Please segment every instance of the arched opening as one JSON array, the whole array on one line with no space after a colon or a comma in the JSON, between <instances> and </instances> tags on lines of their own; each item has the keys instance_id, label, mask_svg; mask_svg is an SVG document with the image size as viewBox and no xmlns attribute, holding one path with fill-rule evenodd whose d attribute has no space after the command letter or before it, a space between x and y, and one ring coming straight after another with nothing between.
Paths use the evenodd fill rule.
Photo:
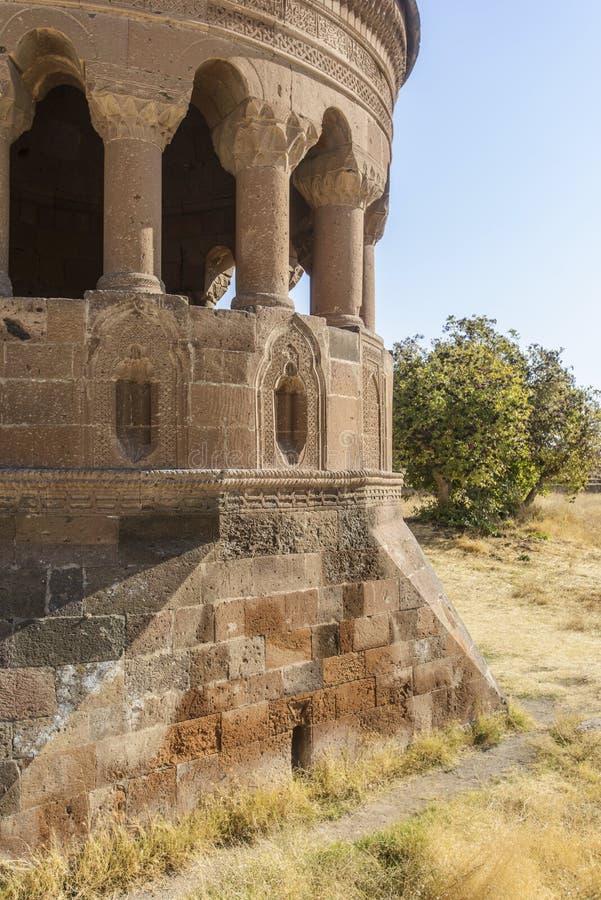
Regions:
<instances>
[{"instance_id":1,"label":"arched opening","mask_svg":"<svg viewBox=\"0 0 601 900\"><path fill-rule=\"evenodd\" d=\"M25 85L37 103L33 126L11 146L11 228L10 269L15 296L51 296L81 298L86 290L93 288L102 273L103 170L103 142L92 125L83 87L83 71L74 49L65 37L49 29L36 29L23 39L15 52L14 61Z\"/></svg>"},{"instance_id":2,"label":"arched opening","mask_svg":"<svg viewBox=\"0 0 601 900\"><path fill-rule=\"evenodd\" d=\"M190 107L171 144L166 148L163 159L163 277L168 292L187 295L193 304L213 306L226 294L233 276L236 234L236 179L224 169L215 151L211 136L212 130L243 101L247 92L242 78L234 67L222 60L213 60L201 67L196 75Z\"/></svg>"},{"instance_id":3,"label":"arched opening","mask_svg":"<svg viewBox=\"0 0 601 900\"><path fill-rule=\"evenodd\" d=\"M275 418L276 438L279 449L290 465L295 465L299 463L307 442L308 432L308 403L305 387L293 364L289 363L286 367L286 372L277 383L275 393Z\"/></svg>"}]
</instances>

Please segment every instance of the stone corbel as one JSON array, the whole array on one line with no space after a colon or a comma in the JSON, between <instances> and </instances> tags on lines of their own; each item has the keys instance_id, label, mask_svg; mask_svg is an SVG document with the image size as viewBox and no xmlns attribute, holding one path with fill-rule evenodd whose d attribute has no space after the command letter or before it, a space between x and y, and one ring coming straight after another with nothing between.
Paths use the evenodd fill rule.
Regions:
<instances>
[{"instance_id":1,"label":"stone corbel","mask_svg":"<svg viewBox=\"0 0 601 900\"><path fill-rule=\"evenodd\" d=\"M131 93L123 92L120 87L99 83L88 87L87 94L92 122L105 144L119 140L135 140L153 144L162 151L172 139L188 108L188 97L168 97L157 89L154 95L149 92Z\"/></svg>"},{"instance_id":2,"label":"stone corbel","mask_svg":"<svg viewBox=\"0 0 601 900\"><path fill-rule=\"evenodd\" d=\"M348 146L307 157L296 170L293 177L294 184L304 198L314 209L325 206L342 206L365 209L384 193L386 185L386 174L367 154L358 149Z\"/></svg>"},{"instance_id":3,"label":"stone corbel","mask_svg":"<svg viewBox=\"0 0 601 900\"><path fill-rule=\"evenodd\" d=\"M368 207L365 218L365 240L366 244L376 245L383 237L388 217L390 200L388 185L385 193Z\"/></svg>"},{"instance_id":4,"label":"stone corbel","mask_svg":"<svg viewBox=\"0 0 601 900\"><path fill-rule=\"evenodd\" d=\"M25 86L12 60L7 59L0 68L0 139L10 145L32 126L35 110L35 103L30 93Z\"/></svg>"},{"instance_id":5,"label":"stone corbel","mask_svg":"<svg viewBox=\"0 0 601 900\"><path fill-rule=\"evenodd\" d=\"M292 113L284 120L277 118L270 106L261 100L250 98L241 104L213 130L213 144L224 168L235 176L241 169L257 167L269 167L281 169L289 173L293 171L318 138L317 130L311 122Z\"/></svg>"}]
</instances>

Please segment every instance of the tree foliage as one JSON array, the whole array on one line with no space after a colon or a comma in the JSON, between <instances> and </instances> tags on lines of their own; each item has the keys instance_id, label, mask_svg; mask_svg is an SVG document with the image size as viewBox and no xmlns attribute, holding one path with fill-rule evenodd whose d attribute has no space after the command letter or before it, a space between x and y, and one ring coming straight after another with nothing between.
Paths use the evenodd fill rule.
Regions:
<instances>
[{"instance_id":1,"label":"tree foliage","mask_svg":"<svg viewBox=\"0 0 601 900\"><path fill-rule=\"evenodd\" d=\"M572 373L561 363L561 352L532 346L526 354L520 349L517 333L499 334L494 320L484 317L457 319L451 316L444 327L443 336L427 348L419 335L396 344L394 350L394 457L396 467L405 471L409 485L428 491L436 497L436 517L451 522L485 527L536 495L551 482L564 482L572 490L582 489L599 457L599 414L595 393L577 387Z\"/></svg>"}]
</instances>

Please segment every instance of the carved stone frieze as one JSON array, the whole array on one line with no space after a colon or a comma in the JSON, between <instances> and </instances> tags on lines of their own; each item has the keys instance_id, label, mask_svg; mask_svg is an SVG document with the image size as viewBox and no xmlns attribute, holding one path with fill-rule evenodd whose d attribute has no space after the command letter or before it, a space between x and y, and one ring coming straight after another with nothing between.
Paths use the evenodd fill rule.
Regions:
<instances>
[{"instance_id":1,"label":"carved stone frieze","mask_svg":"<svg viewBox=\"0 0 601 900\"><path fill-rule=\"evenodd\" d=\"M374 200L380 197L385 189L386 177L381 168L365 154L356 148L347 147L321 153L306 158L294 173L294 184L309 204L314 208L325 206L346 206L367 208Z\"/></svg>"},{"instance_id":2,"label":"carved stone frieze","mask_svg":"<svg viewBox=\"0 0 601 900\"><path fill-rule=\"evenodd\" d=\"M188 108L188 101L182 98L170 100L124 93L108 85L95 85L88 89L88 101L93 125L106 143L117 140L137 140L154 144L162 150L172 139Z\"/></svg>"},{"instance_id":3,"label":"carved stone frieze","mask_svg":"<svg viewBox=\"0 0 601 900\"><path fill-rule=\"evenodd\" d=\"M215 148L225 169L234 175L242 169L262 166L279 168L289 172L293 170L306 153L318 140L317 130L312 123L292 113L285 121L278 120L269 104L250 97L213 130L213 140Z\"/></svg>"}]
</instances>

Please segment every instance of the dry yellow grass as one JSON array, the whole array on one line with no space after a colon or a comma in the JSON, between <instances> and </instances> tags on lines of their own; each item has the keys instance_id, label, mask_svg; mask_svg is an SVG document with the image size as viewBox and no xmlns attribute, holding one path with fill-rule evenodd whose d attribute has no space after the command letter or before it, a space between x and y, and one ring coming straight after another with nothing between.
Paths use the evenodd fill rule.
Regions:
<instances>
[{"instance_id":1,"label":"dry yellow grass","mask_svg":"<svg viewBox=\"0 0 601 900\"><path fill-rule=\"evenodd\" d=\"M372 793L396 780L453 763L461 752L473 747L487 747L499 742L506 731L523 731L529 728L528 718L516 707L510 707L506 715L482 717L467 729L456 726L418 738L407 750L396 740L368 740L356 758L322 758L312 770L279 787L249 792L239 791L209 800L194 813L175 823L159 820L143 828L119 825L93 835L82 845L66 853L56 848L23 862L0 864L0 899L5 900L91 900L179 870L193 857L204 851L209 854L217 848L252 843L262 836L313 824L318 821L339 816L356 807Z\"/></svg>"},{"instance_id":2,"label":"dry yellow grass","mask_svg":"<svg viewBox=\"0 0 601 900\"><path fill-rule=\"evenodd\" d=\"M239 850L226 868L208 879L202 890L191 897L227 900L271 900L278 897L293 900L327 897L333 900L419 900L563 900L567 897L598 898L601 892L601 734L578 732L574 722L562 722L539 743L536 772L479 792L466 794L434 808L412 821L354 843L340 843L318 851L297 836L285 835L262 844L251 853Z\"/></svg>"}]
</instances>

